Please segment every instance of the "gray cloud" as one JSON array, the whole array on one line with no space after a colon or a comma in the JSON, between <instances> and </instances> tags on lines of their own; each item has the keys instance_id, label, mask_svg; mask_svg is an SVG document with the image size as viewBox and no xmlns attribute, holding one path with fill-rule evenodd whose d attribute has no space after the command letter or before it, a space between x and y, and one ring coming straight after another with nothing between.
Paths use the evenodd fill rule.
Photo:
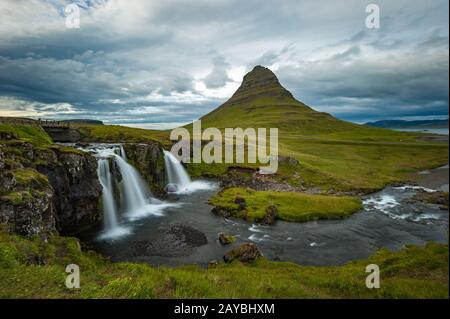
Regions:
<instances>
[{"instance_id":1,"label":"gray cloud","mask_svg":"<svg viewBox=\"0 0 450 319\"><path fill-rule=\"evenodd\" d=\"M226 62L225 58L218 56L213 59L213 66L212 71L202 80L208 88L219 88L224 86L227 82L231 81L226 71L230 68L230 64Z\"/></svg>"},{"instance_id":2,"label":"gray cloud","mask_svg":"<svg viewBox=\"0 0 450 319\"><path fill-rule=\"evenodd\" d=\"M78 1L81 7L81 28L69 30L64 27L64 5L74 1L21 1L3 0L0 11L0 114L58 117L94 117L113 123L148 126L188 122L201 116L220 104L237 87L244 72L259 64L271 67L286 87L299 99L313 107L345 119L360 121L378 118L421 116L439 116L448 114L448 38L448 2L443 0L429 2L400 0L396 1L378 1L382 11L381 30L369 30L364 27L366 1L353 0L337 5L330 0L268 2L228 0L121 1L117 0Z\"/></svg>"}]
</instances>

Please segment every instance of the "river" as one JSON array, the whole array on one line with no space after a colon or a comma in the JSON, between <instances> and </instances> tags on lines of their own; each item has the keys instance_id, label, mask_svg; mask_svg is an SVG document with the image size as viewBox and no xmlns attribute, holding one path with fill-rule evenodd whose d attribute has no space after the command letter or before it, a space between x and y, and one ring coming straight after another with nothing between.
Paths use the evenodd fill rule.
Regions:
<instances>
[{"instance_id":1,"label":"river","mask_svg":"<svg viewBox=\"0 0 450 319\"><path fill-rule=\"evenodd\" d=\"M353 260L368 257L381 247L396 250L408 244L422 245L429 241L448 243L448 211L442 210L436 205L417 203L412 203L408 200L415 194L417 187L388 187L379 192L363 198L364 209L343 220L329 220L300 223L293 223L278 221L272 226L257 225L238 219L226 219L213 214L207 200L219 189L214 182L208 182L210 187L185 194L172 195L163 201L169 205L157 215L151 215L141 219L126 220L123 226L131 230L127 236L106 240L99 239L98 234L93 232L84 234L84 238L99 252L115 261L124 261L145 262L154 265L176 266L190 264L198 264L204 266L211 260L221 260L224 253L244 242L255 242L266 257L272 260L289 261L305 265L338 265ZM229 246L222 246L218 241L219 232L237 236L237 241ZM442 173L436 170L429 170L425 175ZM446 182L448 187L448 174Z\"/></svg>"}]
</instances>

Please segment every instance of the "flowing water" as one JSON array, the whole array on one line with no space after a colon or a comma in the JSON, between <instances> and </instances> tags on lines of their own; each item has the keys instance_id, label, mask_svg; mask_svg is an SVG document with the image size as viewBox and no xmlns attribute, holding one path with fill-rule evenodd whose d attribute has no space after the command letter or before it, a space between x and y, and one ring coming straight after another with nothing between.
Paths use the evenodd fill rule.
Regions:
<instances>
[{"instance_id":1,"label":"flowing water","mask_svg":"<svg viewBox=\"0 0 450 319\"><path fill-rule=\"evenodd\" d=\"M112 184L111 180L112 180L109 163L108 159L102 158L98 160L98 169L97 171L101 185L102 185L103 191L102 201L104 210L104 229L109 230L115 229L118 227L117 216L117 212L116 205L114 199Z\"/></svg>"},{"instance_id":2,"label":"flowing water","mask_svg":"<svg viewBox=\"0 0 450 319\"><path fill-rule=\"evenodd\" d=\"M152 214L140 219L128 219L126 226L132 231L126 236L120 237L113 241L98 238L97 234L86 234L98 251L116 261L134 261L145 262L156 265L169 265L174 266L188 264L206 265L210 260L220 260L226 252L244 242L255 242L266 257L273 260L290 261L306 265L337 265L353 260L367 257L382 247L397 250L408 244L422 245L429 241L446 243L448 239L448 211L441 210L437 205L412 202L411 199L420 186L388 187L377 193L363 198L364 209L343 220L314 221L303 223L293 223L278 221L272 226L254 224L238 219L227 219L213 214L207 200L218 191L218 185L210 181L196 181L204 187L169 195L156 214ZM223 246L217 241L220 232L236 236L238 241L229 246ZM177 161L167 164L176 166Z\"/></svg>"},{"instance_id":3,"label":"flowing water","mask_svg":"<svg viewBox=\"0 0 450 319\"><path fill-rule=\"evenodd\" d=\"M192 181L187 172L181 163L172 153L168 151L164 151L164 157L167 176L169 184L167 189L169 193L188 194L198 191L202 190L206 190L210 188L209 184L203 181Z\"/></svg>"},{"instance_id":4,"label":"flowing water","mask_svg":"<svg viewBox=\"0 0 450 319\"><path fill-rule=\"evenodd\" d=\"M161 214L161 211L170 206L176 206L176 204L166 203L154 198L145 182L137 171L132 165L128 164L126 154L122 145L96 144L82 150L92 153L97 158L98 164L98 174L100 183L103 189L102 199L104 222L104 227L96 239L105 240L116 240L121 237L128 236L132 233L132 228L129 222L152 215L157 216Z\"/></svg>"}]
</instances>

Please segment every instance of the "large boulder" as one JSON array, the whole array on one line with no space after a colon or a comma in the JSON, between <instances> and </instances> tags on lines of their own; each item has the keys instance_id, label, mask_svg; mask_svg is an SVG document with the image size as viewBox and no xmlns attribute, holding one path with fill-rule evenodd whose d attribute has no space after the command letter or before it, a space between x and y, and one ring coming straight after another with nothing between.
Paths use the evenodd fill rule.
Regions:
<instances>
[{"instance_id":1,"label":"large boulder","mask_svg":"<svg viewBox=\"0 0 450 319\"><path fill-rule=\"evenodd\" d=\"M245 243L240 246L226 253L223 257L224 261L228 263L232 262L236 260L246 263L255 261L257 259L263 257L263 255L256 245L252 243Z\"/></svg>"},{"instance_id":2,"label":"large boulder","mask_svg":"<svg viewBox=\"0 0 450 319\"><path fill-rule=\"evenodd\" d=\"M224 233L220 233L218 238L221 245L228 245L233 243L236 239L235 237L231 235L227 235Z\"/></svg>"}]
</instances>

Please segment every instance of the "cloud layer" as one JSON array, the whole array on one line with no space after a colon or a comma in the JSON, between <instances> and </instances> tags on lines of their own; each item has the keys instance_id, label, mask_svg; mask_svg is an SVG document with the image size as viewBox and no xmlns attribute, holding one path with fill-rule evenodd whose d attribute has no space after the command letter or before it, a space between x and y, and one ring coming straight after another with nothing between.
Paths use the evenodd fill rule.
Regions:
<instances>
[{"instance_id":1,"label":"cloud layer","mask_svg":"<svg viewBox=\"0 0 450 319\"><path fill-rule=\"evenodd\" d=\"M249 1L227 0L121 1L117 0L55 1L29 1L3 0L0 6L0 115L64 118L90 117L112 123L144 127L166 128L189 122L212 110L229 97L239 85L243 75L256 64L268 66L276 73L282 84L300 100L318 110L328 112L340 118L359 122L376 119L408 118L421 116L436 117L448 116L449 35L448 26L448 1L378 1L381 11L381 29L365 28L365 8L370 1L351 0L338 5L333 1ZM80 29L66 29L64 7L71 2L79 5L81 13Z\"/></svg>"}]
</instances>

